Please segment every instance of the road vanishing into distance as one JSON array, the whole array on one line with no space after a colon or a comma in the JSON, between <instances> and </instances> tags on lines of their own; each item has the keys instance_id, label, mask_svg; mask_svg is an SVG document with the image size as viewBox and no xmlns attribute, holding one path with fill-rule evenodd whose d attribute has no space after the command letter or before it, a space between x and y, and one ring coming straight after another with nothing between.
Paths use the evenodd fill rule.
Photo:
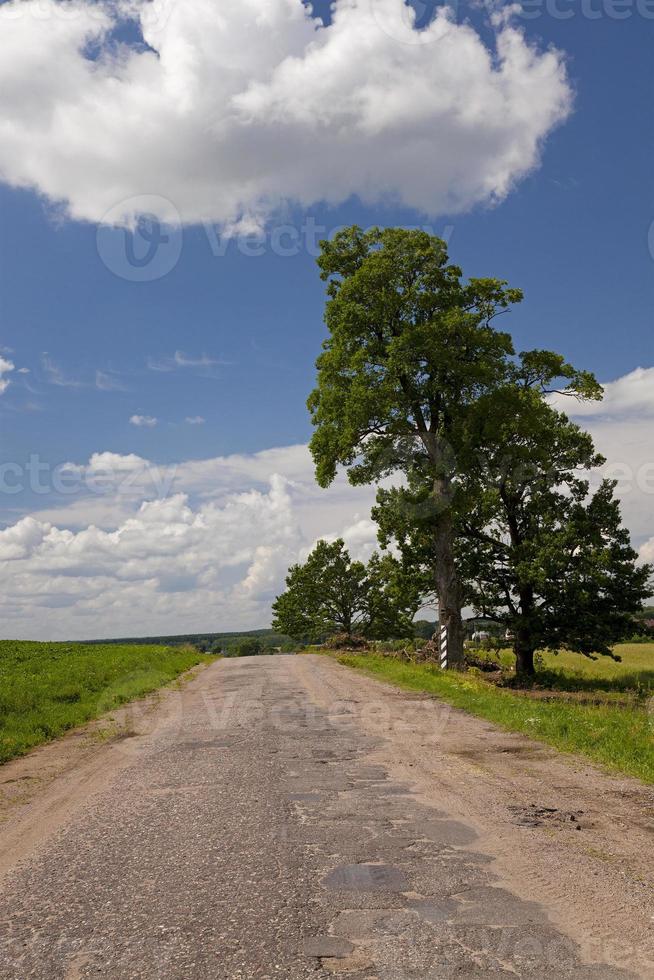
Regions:
<instances>
[{"instance_id":1,"label":"road vanishing into distance","mask_svg":"<svg viewBox=\"0 0 654 980\"><path fill-rule=\"evenodd\" d=\"M98 724L0 768L0 978L76 980L93 977L126 978L344 978L363 980L488 977L611 979L654 976L652 862L654 792L635 780L607 775L592 766L449 708L435 699L386 686L322 656L278 656L216 661L165 695L117 712L109 732Z\"/></svg>"}]
</instances>

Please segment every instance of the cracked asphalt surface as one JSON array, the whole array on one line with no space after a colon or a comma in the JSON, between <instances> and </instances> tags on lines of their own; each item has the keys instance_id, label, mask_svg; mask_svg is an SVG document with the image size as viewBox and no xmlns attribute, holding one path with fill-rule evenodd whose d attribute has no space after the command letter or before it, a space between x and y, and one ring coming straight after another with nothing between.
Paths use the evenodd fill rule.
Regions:
<instances>
[{"instance_id":1,"label":"cracked asphalt surface","mask_svg":"<svg viewBox=\"0 0 654 980\"><path fill-rule=\"evenodd\" d=\"M411 708L411 701L324 658L279 656L221 661L210 666L156 710L135 717L107 756L108 771L120 752L120 763L38 842L6 874L0 888L0 977L50 980L91 978L285 978L323 978L340 974L356 980L416 980L496 976L607 980L652 975L647 968L611 965L600 942L592 959L571 930L553 921L548 903L528 900L499 879L476 824L452 812L450 787L439 807L439 780L430 774L430 795L416 791L409 767L404 781L384 756Z\"/></svg>"}]
</instances>

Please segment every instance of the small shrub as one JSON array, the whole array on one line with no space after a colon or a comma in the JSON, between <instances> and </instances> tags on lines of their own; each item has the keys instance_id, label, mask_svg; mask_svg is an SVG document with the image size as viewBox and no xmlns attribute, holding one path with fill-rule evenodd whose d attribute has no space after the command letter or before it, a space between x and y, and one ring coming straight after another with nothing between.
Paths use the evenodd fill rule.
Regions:
<instances>
[{"instance_id":1,"label":"small shrub","mask_svg":"<svg viewBox=\"0 0 654 980\"><path fill-rule=\"evenodd\" d=\"M465 662L468 667L473 669L480 673L495 673L501 671L501 663L490 653L484 654L480 652L476 653L470 650L465 650Z\"/></svg>"},{"instance_id":2,"label":"small shrub","mask_svg":"<svg viewBox=\"0 0 654 980\"><path fill-rule=\"evenodd\" d=\"M341 649L346 650L364 650L369 649L369 641L364 637L356 634L336 633L329 637L326 641L325 646L330 649L337 650Z\"/></svg>"}]
</instances>

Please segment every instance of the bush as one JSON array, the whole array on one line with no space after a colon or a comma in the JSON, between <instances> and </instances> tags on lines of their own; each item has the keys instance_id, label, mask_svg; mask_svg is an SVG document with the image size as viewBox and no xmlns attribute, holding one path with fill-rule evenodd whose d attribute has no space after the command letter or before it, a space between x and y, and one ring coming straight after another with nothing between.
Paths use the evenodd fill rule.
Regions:
<instances>
[{"instance_id":1,"label":"bush","mask_svg":"<svg viewBox=\"0 0 654 980\"><path fill-rule=\"evenodd\" d=\"M476 653L468 649L465 652L465 662L468 667L475 670L478 673L492 673L500 671L503 668L498 659L489 652L485 655L482 653Z\"/></svg>"},{"instance_id":2,"label":"bush","mask_svg":"<svg viewBox=\"0 0 654 980\"><path fill-rule=\"evenodd\" d=\"M390 654L401 653L405 651L414 652L424 646L424 639L420 637L412 638L374 641L371 645L374 652L385 654Z\"/></svg>"},{"instance_id":3,"label":"bush","mask_svg":"<svg viewBox=\"0 0 654 980\"><path fill-rule=\"evenodd\" d=\"M329 637L325 642L325 646L330 649L365 650L369 648L369 641L364 637L356 634L336 633Z\"/></svg>"},{"instance_id":4,"label":"bush","mask_svg":"<svg viewBox=\"0 0 654 980\"><path fill-rule=\"evenodd\" d=\"M232 647L230 652L232 656L240 657L255 656L265 654L265 649L261 641L254 637L241 640Z\"/></svg>"}]
</instances>

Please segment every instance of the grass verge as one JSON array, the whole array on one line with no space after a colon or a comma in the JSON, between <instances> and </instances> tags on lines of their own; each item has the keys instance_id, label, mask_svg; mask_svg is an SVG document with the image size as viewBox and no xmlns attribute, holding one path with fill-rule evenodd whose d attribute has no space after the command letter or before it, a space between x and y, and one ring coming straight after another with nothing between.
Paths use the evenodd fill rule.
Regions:
<instances>
[{"instance_id":1,"label":"grass verge","mask_svg":"<svg viewBox=\"0 0 654 980\"><path fill-rule=\"evenodd\" d=\"M609 703L597 705L571 703L567 701L538 701L521 692L497 687L470 673L460 674L444 672L430 665L408 664L392 657L369 654L357 655L337 655L338 662L375 677L407 689L428 692L456 707L495 723L505 729L523 733L565 752L581 754L614 770L654 783L654 717L648 709L652 703L645 699L626 707Z\"/></svg>"},{"instance_id":2,"label":"grass verge","mask_svg":"<svg viewBox=\"0 0 654 980\"><path fill-rule=\"evenodd\" d=\"M135 699L165 685L196 664L214 659L189 648L136 645L94 645L13 641L0 641L0 764L33 748L128 701Z\"/></svg>"}]
</instances>

